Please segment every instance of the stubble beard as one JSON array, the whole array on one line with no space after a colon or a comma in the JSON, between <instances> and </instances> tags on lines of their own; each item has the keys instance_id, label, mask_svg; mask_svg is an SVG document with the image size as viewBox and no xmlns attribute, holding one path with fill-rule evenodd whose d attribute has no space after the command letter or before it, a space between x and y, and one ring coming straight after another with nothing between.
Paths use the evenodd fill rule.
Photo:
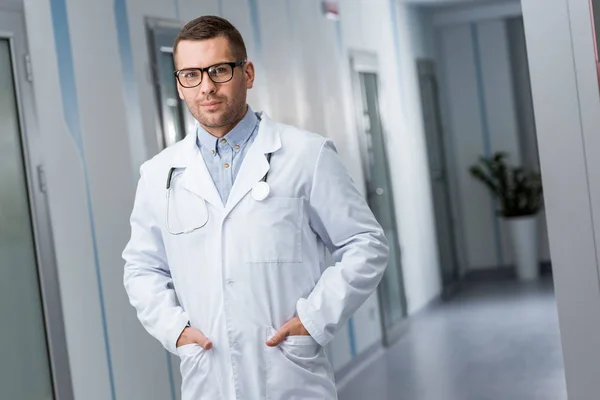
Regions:
<instances>
[{"instance_id":1,"label":"stubble beard","mask_svg":"<svg viewBox=\"0 0 600 400\"><path fill-rule=\"evenodd\" d=\"M245 110L245 103L241 102L240 104L233 104L227 107L221 112L202 112L200 106L195 106L193 110L189 105L188 108L196 120L203 126L209 128L219 128L236 124L243 116L242 114Z\"/></svg>"}]
</instances>

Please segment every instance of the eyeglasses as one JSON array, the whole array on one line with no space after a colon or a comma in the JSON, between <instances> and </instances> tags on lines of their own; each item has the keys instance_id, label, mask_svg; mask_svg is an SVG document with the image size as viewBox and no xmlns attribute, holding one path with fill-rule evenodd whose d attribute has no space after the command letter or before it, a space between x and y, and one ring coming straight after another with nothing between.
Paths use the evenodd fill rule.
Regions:
<instances>
[{"instance_id":1,"label":"eyeglasses","mask_svg":"<svg viewBox=\"0 0 600 400\"><path fill-rule=\"evenodd\" d=\"M181 85L186 88L191 88L196 87L201 84L203 78L204 72L207 72L210 79L215 83L225 83L230 81L233 77L235 67L243 65L247 61L236 61L238 62L220 63L204 68L188 68L174 71L175 76Z\"/></svg>"}]
</instances>

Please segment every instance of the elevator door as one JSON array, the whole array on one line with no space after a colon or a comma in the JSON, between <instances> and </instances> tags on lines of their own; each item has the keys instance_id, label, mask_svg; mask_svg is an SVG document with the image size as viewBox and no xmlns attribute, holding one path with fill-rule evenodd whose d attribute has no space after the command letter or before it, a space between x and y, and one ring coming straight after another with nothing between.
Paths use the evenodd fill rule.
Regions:
<instances>
[{"instance_id":1,"label":"elevator door","mask_svg":"<svg viewBox=\"0 0 600 400\"><path fill-rule=\"evenodd\" d=\"M36 251L33 232L27 179L16 96L10 40L0 38L0 322L0 397L8 399L37 399L42 400L53 399L53 391L41 298Z\"/></svg>"},{"instance_id":2,"label":"elevator door","mask_svg":"<svg viewBox=\"0 0 600 400\"><path fill-rule=\"evenodd\" d=\"M378 75L374 72L358 72L358 79L362 100L363 135L365 164L367 199L369 205L384 231L390 245L389 263L378 289L379 300L381 311L383 336L384 344L390 345L398 339L402 331L402 323L406 316L406 303L403 282L400 250L398 244L398 234L387 159L387 153L383 129L379 112Z\"/></svg>"}]
</instances>

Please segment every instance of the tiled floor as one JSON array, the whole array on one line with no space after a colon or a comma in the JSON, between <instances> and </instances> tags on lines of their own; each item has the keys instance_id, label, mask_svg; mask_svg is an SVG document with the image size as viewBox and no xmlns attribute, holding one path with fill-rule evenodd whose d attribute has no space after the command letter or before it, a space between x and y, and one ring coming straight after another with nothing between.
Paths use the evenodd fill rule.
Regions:
<instances>
[{"instance_id":1,"label":"tiled floor","mask_svg":"<svg viewBox=\"0 0 600 400\"><path fill-rule=\"evenodd\" d=\"M551 280L547 279L540 283L524 285L512 282L471 284L450 302L434 306L411 318L407 332L385 355L366 368L340 391L339 400L567 400L556 307Z\"/></svg>"}]
</instances>

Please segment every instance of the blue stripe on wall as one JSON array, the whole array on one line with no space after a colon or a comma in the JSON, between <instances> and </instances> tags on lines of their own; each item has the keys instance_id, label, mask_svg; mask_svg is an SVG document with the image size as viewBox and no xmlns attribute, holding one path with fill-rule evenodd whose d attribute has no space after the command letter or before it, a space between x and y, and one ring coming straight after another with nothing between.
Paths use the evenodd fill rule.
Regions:
<instances>
[{"instance_id":1,"label":"blue stripe on wall","mask_svg":"<svg viewBox=\"0 0 600 400\"><path fill-rule=\"evenodd\" d=\"M218 10L219 16L224 17L223 4L223 0L218 0Z\"/></svg>"},{"instance_id":2,"label":"blue stripe on wall","mask_svg":"<svg viewBox=\"0 0 600 400\"><path fill-rule=\"evenodd\" d=\"M180 8L179 1L178 0L174 0L175 14L177 20L180 21L181 19Z\"/></svg>"},{"instance_id":3,"label":"blue stripe on wall","mask_svg":"<svg viewBox=\"0 0 600 400\"><path fill-rule=\"evenodd\" d=\"M476 23L471 23L471 32L474 58L476 74L478 98L481 116L481 126L483 135L484 149L484 153L486 157L492 157L492 152L491 135L489 125L488 113L485 94L485 90L481 57L479 36ZM497 259L500 266L504 266L504 262L501 239L499 221L496 212L498 205L496 199L492 198L492 217L494 232L495 247Z\"/></svg>"},{"instance_id":4,"label":"blue stripe on wall","mask_svg":"<svg viewBox=\"0 0 600 400\"><path fill-rule=\"evenodd\" d=\"M172 400L176 400L177 396L176 397L176 392L174 380L173 369L170 352L166 351L165 352L167 362L168 374L169 380L170 392Z\"/></svg>"},{"instance_id":5,"label":"blue stripe on wall","mask_svg":"<svg viewBox=\"0 0 600 400\"><path fill-rule=\"evenodd\" d=\"M128 110L126 114L128 124L129 134L143 131L142 123L141 108L137 94L138 93L137 84L134 71L132 47L130 33L128 12L126 0L115 0L113 7L115 19L123 80L123 91L124 101ZM172 365L169 351L165 351L167 359L168 378L172 400L176 400L176 395ZM177 0L175 0L176 14L179 15L179 8Z\"/></svg>"},{"instance_id":6,"label":"blue stripe on wall","mask_svg":"<svg viewBox=\"0 0 600 400\"><path fill-rule=\"evenodd\" d=\"M62 99L63 113L69 133L76 146L80 160L84 177L85 197L91 234L94 266L95 270L104 342L111 396L111 400L116 400L113 369L108 333L98 251L94 216L92 208L87 166L83 142L81 126L79 116L78 99L75 80L74 66L67 13L66 0L50 0L51 13L53 22L54 37L57 56L60 87Z\"/></svg>"},{"instance_id":7,"label":"blue stripe on wall","mask_svg":"<svg viewBox=\"0 0 600 400\"><path fill-rule=\"evenodd\" d=\"M349 341L351 353L352 358L355 358L357 354L355 335L354 323L353 322L353 317L351 317L348 322L348 331Z\"/></svg>"},{"instance_id":8,"label":"blue stripe on wall","mask_svg":"<svg viewBox=\"0 0 600 400\"><path fill-rule=\"evenodd\" d=\"M287 22L290 29L289 30L290 32L295 33L294 30L294 26L295 26L294 22L294 18L292 10L292 1L295 1L293 0L287 0L286 3L286 12Z\"/></svg>"},{"instance_id":9,"label":"blue stripe on wall","mask_svg":"<svg viewBox=\"0 0 600 400\"><path fill-rule=\"evenodd\" d=\"M338 18L338 20L334 21L335 25L337 47L340 54L342 63L348 62L350 61L345 59L345 51L342 30L341 26L341 22ZM351 357L354 358L357 356L357 351L355 335L355 330L353 317L350 317L348 323L348 328L347 332L349 341Z\"/></svg>"},{"instance_id":10,"label":"blue stripe on wall","mask_svg":"<svg viewBox=\"0 0 600 400\"><path fill-rule=\"evenodd\" d=\"M259 11L258 7L257 0L248 0L252 28L257 57L261 60L263 55L262 52L262 42L260 24Z\"/></svg>"},{"instance_id":11,"label":"blue stripe on wall","mask_svg":"<svg viewBox=\"0 0 600 400\"><path fill-rule=\"evenodd\" d=\"M393 35L395 55L396 59L396 66L398 78L399 88L399 95L401 103L401 109L403 110L404 118L408 118L406 103L403 94L403 81L401 63L401 52L399 28L397 7L396 0L390 0L390 4L392 24Z\"/></svg>"},{"instance_id":12,"label":"blue stripe on wall","mask_svg":"<svg viewBox=\"0 0 600 400\"><path fill-rule=\"evenodd\" d=\"M481 58L479 36L476 23L471 23L471 32L475 66L476 72L478 99L480 107L482 129L484 145L484 153L486 157L490 157L492 154L491 137L489 127L487 108L485 95L485 91Z\"/></svg>"},{"instance_id":13,"label":"blue stripe on wall","mask_svg":"<svg viewBox=\"0 0 600 400\"><path fill-rule=\"evenodd\" d=\"M134 135L143 132L141 106L139 100L137 82L134 70L133 52L130 34L129 20L126 0L115 0L113 7L117 32L118 45L121 64L123 94L124 98L124 103L127 109L126 116L128 126L129 134Z\"/></svg>"},{"instance_id":14,"label":"blue stripe on wall","mask_svg":"<svg viewBox=\"0 0 600 400\"><path fill-rule=\"evenodd\" d=\"M343 55L344 53L344 43L343 38L341 25L341 21L336 19L335 24L336 34L337 44L339 52ZM347 60L343 60L344 62Z\"/></svg>"}]
</instances>

